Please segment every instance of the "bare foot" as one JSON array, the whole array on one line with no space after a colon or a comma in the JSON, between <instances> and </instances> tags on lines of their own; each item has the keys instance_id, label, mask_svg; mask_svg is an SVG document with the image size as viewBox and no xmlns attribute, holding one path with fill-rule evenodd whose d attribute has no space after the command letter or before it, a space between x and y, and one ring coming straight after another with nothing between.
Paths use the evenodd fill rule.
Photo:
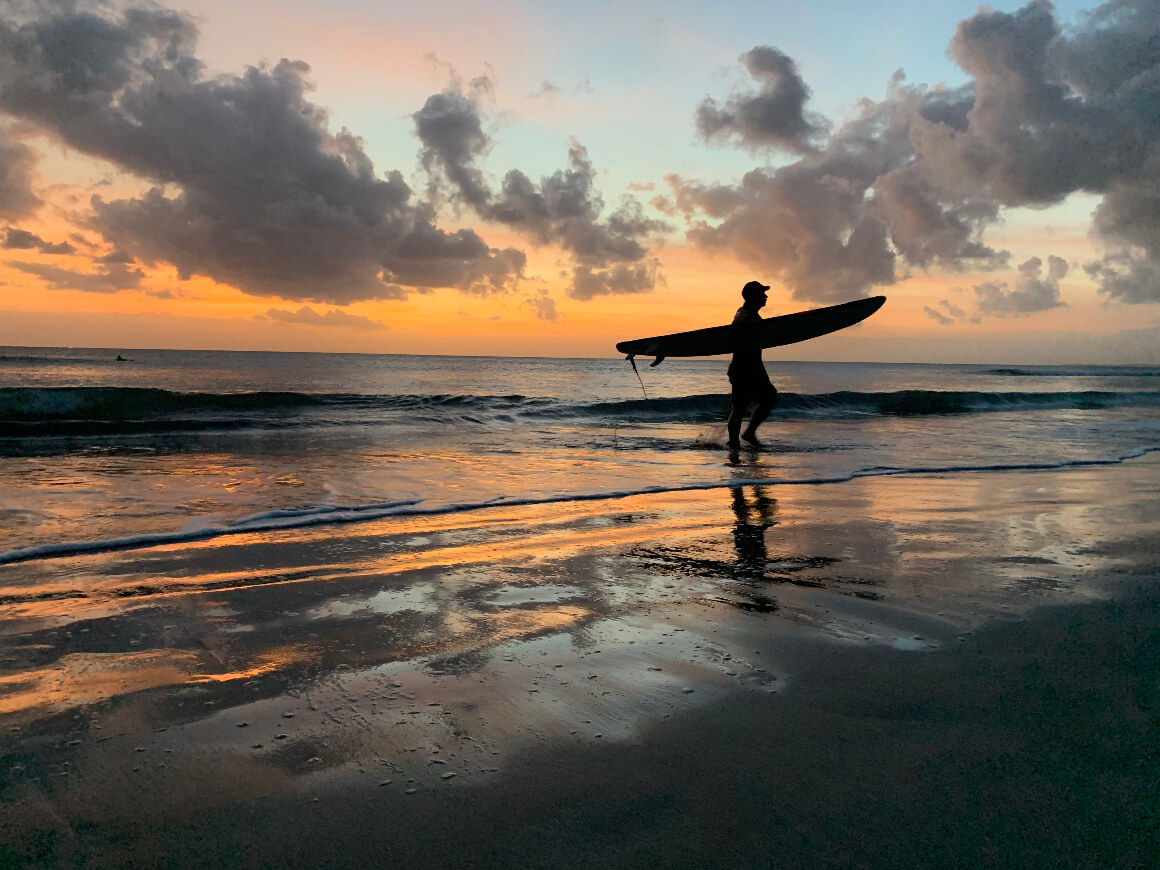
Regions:
<instances>
[{"instance_id":1,"label":"bare foot","mask_svg":"<svg viewBox=\"0 0 1160 870\"><path fill-rule=\"evenodd\" d=\"M744 434L740 437L750 445L755 448L759 448L762 446L760 441L759 441L754 433L749 432Z\"/></svg>"}]
</instances>

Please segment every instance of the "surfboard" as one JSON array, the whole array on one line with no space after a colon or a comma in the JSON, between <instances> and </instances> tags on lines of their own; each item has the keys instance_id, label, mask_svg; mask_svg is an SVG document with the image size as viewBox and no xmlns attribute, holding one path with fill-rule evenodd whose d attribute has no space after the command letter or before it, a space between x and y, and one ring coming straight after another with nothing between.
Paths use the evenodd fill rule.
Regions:
<instances>
[{"instance_id":1,"label":"surfboard","mask_svg":"<svg viewBox=\"0 0 1160 870\"><path fill-rule=\"evenodd\" d=\"M854 325L876 312L886 301L886 296L875 296L836 305L768 318L750 324L717 326L684 332L620 342L615 347L630 358L637 356L651 356L657 359L650 365L656 366L667 357L708 356L781 346L816 338Z\"/></svg>"}]
</instances>

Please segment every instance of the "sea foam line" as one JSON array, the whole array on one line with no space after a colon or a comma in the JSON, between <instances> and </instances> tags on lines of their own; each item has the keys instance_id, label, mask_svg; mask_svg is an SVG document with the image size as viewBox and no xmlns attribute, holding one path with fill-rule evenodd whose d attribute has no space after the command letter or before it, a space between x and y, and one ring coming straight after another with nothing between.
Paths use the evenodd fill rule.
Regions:
<instances>
[{"instance_id":1,"label":"sea foam line","mask_svg":"<svg viewBox=\"0 0 1160 870\"><path fill-rule=\"evenodd\" d=\"M155 533L93 541L46 544L0 553L0 565L43 559L143 548L236 535L323 525L360 522L392 517L434 516L500 507L516 507L619 499L642 495L740 488L746 486L807 486L845 483L856 479L910 475L1065 470L1087 467L1118 465L1160 450L1160 445L1142 447L1118 456L1095 459L1062 460L1058 462L943 466L879 467L838 474L808 478L758 478L642 487L634 489L520 498L495 497L489 500L424 507L421 499L356 506L325 505L311 508L263 511L223 524L182 531Z\"/></svg>"}]
</instances>

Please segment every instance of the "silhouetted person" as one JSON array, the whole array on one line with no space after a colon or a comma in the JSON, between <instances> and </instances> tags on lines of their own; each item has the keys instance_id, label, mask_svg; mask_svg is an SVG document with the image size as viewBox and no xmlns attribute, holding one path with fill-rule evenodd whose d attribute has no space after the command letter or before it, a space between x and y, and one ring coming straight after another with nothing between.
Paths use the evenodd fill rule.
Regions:
<instances>
[{"instance_id":1,"label":"silhouetted person","mask_svg":"<svg viewBox=\"0 0 1160 870\"><path fill-rule=\"evenodd\" d=\"M728 448L739 449L741 437L755 447L761 446L755 434L758 427L766 418L778 400L777 390L772 384L763 365L760 348L735 351L727 373L731 384L731 410L728 421ZM749 281L742 290L743 303L734 316L733 325L741 325L759 322L762 318L758 312L766 304L768 287L756 281ZM756 407L744 432L740 431L750 401L756 401Z\"/></svg>"}]
</instances>

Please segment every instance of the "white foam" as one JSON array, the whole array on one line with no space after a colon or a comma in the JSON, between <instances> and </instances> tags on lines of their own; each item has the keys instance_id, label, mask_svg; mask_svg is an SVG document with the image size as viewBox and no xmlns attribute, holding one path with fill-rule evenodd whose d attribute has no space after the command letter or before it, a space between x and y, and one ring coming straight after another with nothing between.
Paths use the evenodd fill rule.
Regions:
<instances>
[{"instance_id":1,"label":"white foam","mask_svg":"<svg viewBox=\"0 0 1160 870\"><path fill-rule=\"evenodd\" d=\"M650 494L728 489L749 486L806 486L844 483L855 479L907 475L1064 470L1075 468L1116 465L1160 450L1159 445L1143 447L1118 456L1095 459L1062 460L1058 462L945 466L879 467L838 474L807 478L757 478L682 484L669 486L657 485L630 489L519 498L498 497L478 502L456 503L424 507L421 500L398 501L356 506L323 505L311 508L274 510L252 514L229 523L165 533L156 533L93 541L46 544L0 553L0 564L191 542L233 535L389 518L439 515L500 507L514 507L617 499Z\"/></svg>"}]
</instances>

